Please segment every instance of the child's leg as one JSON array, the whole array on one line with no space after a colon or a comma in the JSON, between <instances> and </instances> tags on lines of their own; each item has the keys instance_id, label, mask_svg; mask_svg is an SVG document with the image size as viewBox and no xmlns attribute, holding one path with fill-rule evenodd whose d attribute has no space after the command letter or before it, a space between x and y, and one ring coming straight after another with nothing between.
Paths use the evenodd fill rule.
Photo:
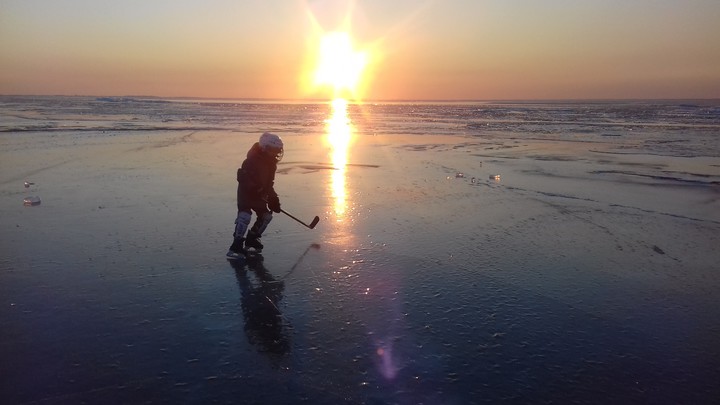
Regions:
<instances>
[{"instance_id":1,"label":"child's leg","mask_svg":"<svg viewBox=\"0 0 720 405\"><path fill-rule=\"evenodd\" d=\"M256 211L257 218L251 229L249 231L247 235L247 239L259 239L267 228L267 227L272 220L272 211Z\"/></svg>"},{"instance_id":2,"label":"child's leg","mask_svg":"<svg viewBox=\"0 0 720 405\"><path fill-rule=\"evenodd\" d=\"M250 210L239 210L235 222L235 227L233 235L234 240L229 250L236 252L241 252L245 238L244 237L249 225L251 218L251 214Z\"/></svg>"},{"instance_id":3,"label":"child's leg","mask_svg":"<svg viewBox=\"0 0 720 405\"><path fill-rule=\"evenodd\" d=\"M247 239L245 243L246 248L253 248L257 251L261 251L264 247L260 239L260 238L272 219L272 212L267 210L267 209L263 203L262 207L258 207L258 209L253 208L257 215L257 218L251 229L247 232Z\"/></svg>"}]
</instances>

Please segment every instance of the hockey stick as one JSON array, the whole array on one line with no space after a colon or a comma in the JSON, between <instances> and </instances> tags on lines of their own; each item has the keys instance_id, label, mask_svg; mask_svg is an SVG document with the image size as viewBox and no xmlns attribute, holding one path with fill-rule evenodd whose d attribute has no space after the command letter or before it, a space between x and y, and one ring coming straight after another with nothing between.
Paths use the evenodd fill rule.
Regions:
<instances>
[{"instance_id":1,"label":"hockey stick","mask_svg":"<svg viewBox=\"0 0 720 405\"><path fill-rule=\"evenodd\" d=\"M317 224L319 221L319 217L315 216L309 225L287 212L282 209L280 209L281 212L289 216L289 217L302 224L310 229L314 229Z\"/></svg>"}]
</instances>

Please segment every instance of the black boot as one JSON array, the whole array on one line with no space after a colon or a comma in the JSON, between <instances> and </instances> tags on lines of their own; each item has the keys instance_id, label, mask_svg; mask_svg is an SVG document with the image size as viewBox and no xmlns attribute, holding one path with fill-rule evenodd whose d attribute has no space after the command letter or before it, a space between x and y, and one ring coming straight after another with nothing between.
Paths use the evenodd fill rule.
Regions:
<instances>
[{"instance_id":1,"label":"black boot","mask_svg":"<svg viewBox=\"0 0 720 405\"><path fill-rule=\"evenodd\" d=\"M256 251L254 252L260 253L264 247L262 243L261 242L260 237L255 234L251 232L250 232L245 242L245 247L248 248L252 248Z\"/></svg>"},{"instance_id":2,"label":"black boot","mask_svg":"<svg viewBox=\"0 0 720 405\"><path fill-rule=\"evenodd\" d=\"M243 247L245 239L243 238L235 238L226 255L229 258L236 258L244 256L244 247Z\"/></svg>"}]
</instances>

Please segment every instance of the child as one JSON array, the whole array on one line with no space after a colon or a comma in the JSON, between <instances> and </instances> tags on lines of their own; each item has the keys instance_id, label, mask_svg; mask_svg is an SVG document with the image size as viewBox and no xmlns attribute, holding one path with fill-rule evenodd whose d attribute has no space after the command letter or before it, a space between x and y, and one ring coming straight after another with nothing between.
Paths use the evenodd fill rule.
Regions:
<instances>
[{"instance_id":1,"label":"child","mask_svg":"<svg viewBox=\"0 0 720 405\"><path fill-rule=\"evenodd\" d=\"M259 254L263 248L260 238L272 219L272 212L281 213L279 197L274 189L274 179L278 163L282 158L284 150L281 138L274 134L266 132L261 135L258 141L249 150L246 158L237 172L238 187L237 192L237 205L238 211L233 235L234 239L227 253L228 258L238 258L250 248ZM257 218L252 227L248 230L252 215L251 210L256 212ZM244 237L247 230L247 238Z\"/></svg>"}]
</instances>

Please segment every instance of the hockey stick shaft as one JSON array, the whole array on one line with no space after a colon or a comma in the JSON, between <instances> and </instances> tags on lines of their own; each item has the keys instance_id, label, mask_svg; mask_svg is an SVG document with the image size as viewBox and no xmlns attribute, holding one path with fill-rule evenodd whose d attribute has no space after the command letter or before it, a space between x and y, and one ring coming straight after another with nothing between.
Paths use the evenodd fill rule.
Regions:
<instances>
[{"instance_id":1,"label":"hockey stick shaft","mask_svg":"<svg viewBox=\"0 0 720 405\"><path fill-rule=\"evenodd\" d=\"M280 211L296 221L302 224L310 229L314 229L314 228L317 224L319 221L319 217L315 216L311 223L307 224L301 220L297 218L291 214L282 209L280 209Z\"/></svg>"}]
</instances>

